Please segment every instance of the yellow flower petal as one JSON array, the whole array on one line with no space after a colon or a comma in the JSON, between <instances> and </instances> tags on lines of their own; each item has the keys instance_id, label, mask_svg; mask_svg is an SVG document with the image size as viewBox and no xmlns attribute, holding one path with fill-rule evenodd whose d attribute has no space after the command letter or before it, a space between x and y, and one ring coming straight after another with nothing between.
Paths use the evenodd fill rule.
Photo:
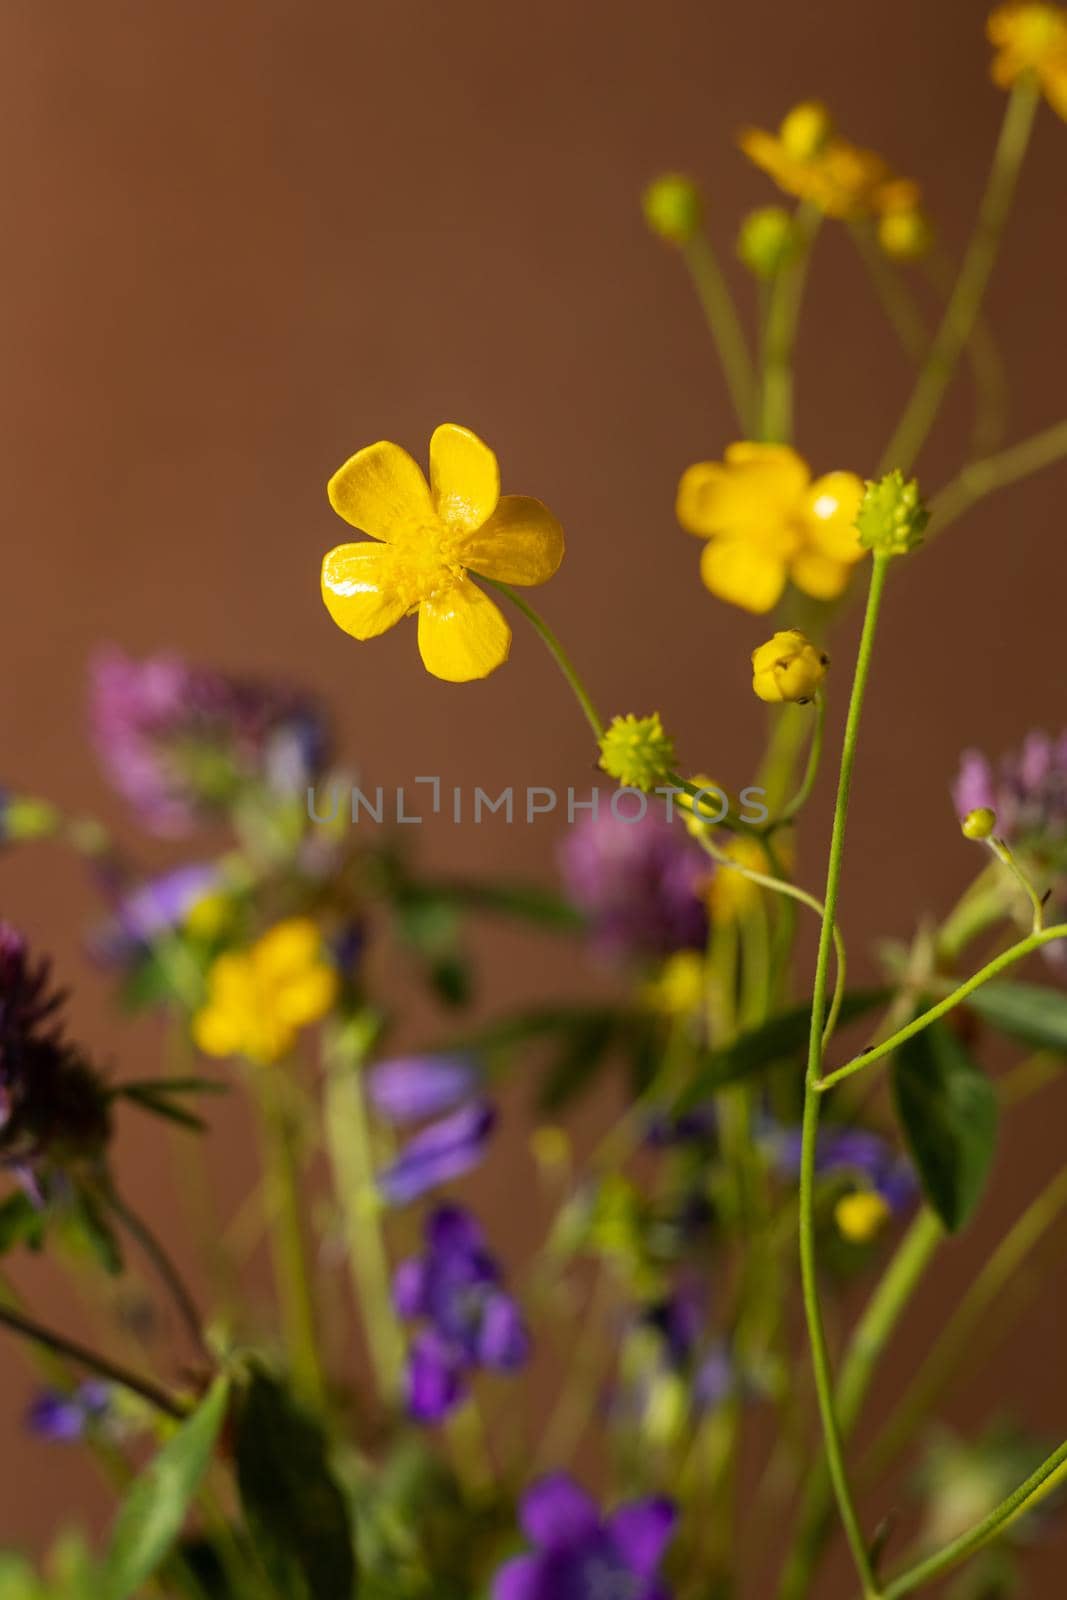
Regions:
<instances>
[{"instance_id":1,"label":"yellow flower petal","mask_svg":"<svg viewBox=\"0 0 1067 1600\"><path fill-rule=\"evenodd\" d=\"M419 466L407 452L392 442L380 441L357 452L330 478L327 491L331 505L344 520L378 540L389 541L406 532L437 522L429 487Z\"/></svg>"},{"instance_id":2,"label":"yellow flower petal","mask_svg":"<svg viewBox=\"0 0 1067 1600\"><path fill-rule=\"evenodd\" d=\"M740 441L727 447L724 463L699 463L686 470L679 485L676 508L679 521L686 530L704 536L719 533L735 535L747 534L772 545L787 536L792 539L787 526L810 479L809 469L801 457L789 447Z\"/></svg>"},{"instance_id":3,"label":"yellow flower petal","mask_svg":"<svg viewBox=\"0 0 1067 1600\"><path fill-rule=\"evenodd\" d=\"M355 542L335 547L324 557L321 580L322 598L332 618L342 630L360 640L375 637L399 621L407 609L404 598L391 581L396 559L393 550L366 542Z\"/></svg>"},{"instance_id":4,"label":"yellow flower petal","mask_svg":"<svg viewBox=\"0 0 1067 1600\"><path fill-rule=\"evenodd\" d=\"M808 549L796 556L791 563L790 574L795 585L804 593L814 598L825 600L835 600L846 588L852 570L850 564L837 561L813 549Z\"/></svg>"},{"instance_id":5,"label":"yellow flower petal","mask_svg":"<svg viewBox=\"0 0 1067 1600\"><path fill-rule=\"evenodd\" d=\"M430 443L430 476L433 499L439 517L451 528L462 531L472 531L482 526L496 509L500 491L500 480L497 460L491 449L471 430L455 424L441 424L433 433Z\"/></svg>"},{"instance_id":6,"label":"yellow flower petal","mask_svg":"<svg viewBox=\"0 0 1067 1600\"><path fill-rule=\"evenodd\" d=\"M460 553L463 565L486 577L517 585L535 585L548 581L559 567L564 551L564 532L555 517L540 501L528 496L505 496L488 522L463 542Z\"/></svg>"},{"instance_id":7,"label":"yellow flower petal","mask_svg":"<svg viewBox=\"0 0 1067 1600\"><path fill-rule=\"evenodd\" d=\"M463 682L485 677L506 661L510 650L511 630L497 606L469 579L461 579L453 587L419 605L418 641L423 663L429 672L446 681Z\"/></svg>"},{"instance_id":8,"label":"yellow flower petal","mask_svg":"<svg viewBox=\"0 0 1067 1600\"><path fill-rule=\"evenodd\" d=\"M336 970L324 963L320 963L298 976L279 985L274 995L274 1006L278 1016L285 1024L298 1028L308 1025L320 1019L331 1009L338 993L339 984Z\"/></svg>"},{"instance_id":9,"label":"yellow flower petal","mask_svg":"<svg viewBox=\"0 0 1067 1600\"><path fill-rule=\"evenodd\" d=\"M786 581L786 564L781 558L741 539L713 540L704 550L701 560L701 577L707 588L719 598L758 614L770 611L780 597Z\"/></svg>"},{"instance_id":10,"label":"yellow flower petal","mask_svg":"<svg viewBox=\"0 0 1067 1600\"><path fill-rule=\"evenodd\" d=\"M193 1018L192 1031L195 1044L202 1053L214 1057L224 1057L238 1053L241 1045L241 1030L227 1011L217 1006L209 1005L198 1012Z\"/></svg>"},{"instance_id":11,"label":"yellow flower petal","mask_svg":"<svg viewBox=\"0 0 1067 1600\"><path fill-rule=\"evenodd\" d=\"M301 976L322 957L322 940L316 923L309 917L292 917L277 923L258 940L253 952L257 975L265 980L279 981L295 976Z\"/></svg>"},{"instance_id":12,"label":"yellow flower petal","mask_svg":"<svg viewBox=\"0 0 1067 1600\"><path fill-rule=\"evenodd\" d=\"M864 554L854 523L864 491L863 481L853 473L837 471L825 475L814 481L806 495L802 512L811 542L817 552L841 562L855 562Z\"/></svg>"}]
</instances>

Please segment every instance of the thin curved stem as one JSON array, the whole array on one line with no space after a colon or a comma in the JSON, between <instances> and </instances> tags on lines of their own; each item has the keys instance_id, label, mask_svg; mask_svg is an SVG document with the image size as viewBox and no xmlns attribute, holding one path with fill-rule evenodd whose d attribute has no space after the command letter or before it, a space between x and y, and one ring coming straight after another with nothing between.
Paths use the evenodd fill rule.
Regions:
<instances>
[{"instance_id":1,"label":"thin curved stem","mask_svg":"<svg viewBox=\"0 0 1067 1600\"><path fill-rule=\"evenodd\" d=\"M161 1412L177 1420L183 1420L188 1414L187 1409L159 1385L60 1333L46 1327L22 1312L6 1305L0 1305L0 1324L44 1347L54 1353L138 1395Z\"/></svg>"},{"instance_id":2,"label":"thin curved stem","mask_svg":"<svg viewBox=\"0 0 1067 1600\"><path fill-rule=\"evenodd\" d=\"M550 652L571 688L598 743L604 735L604 725L585 686L565 649L557 636L536 610L525 601L511 586L485 576L481 580L510 600L532 625Z\"/></svg>"},{"instance_id":3,"label":"thin curved stem","mask_svg":"<svg viewBox=\"0 0 1067 1600\"><path fill-rule=\"evenodd\" d=\"M826 712L826 698L818 690L815 695L815 722L809 747L807 765L798 790L778 815L765 825L763 832L772 832L792 821L807 802L813 790L818 775L824 740Z\"/></svg>"},{"instance_id":4,"label":"thin curved stem","mask_svg":"<svg viewBox=\"0 0 1067 1600\"><path fill-rule=\"evenodd\" d=\"M899 1029L887 1038L816 1082L813 1088L821 1093L895 1051L899 1046L951 1011L972 993L1003 971L1045 945L1067 937L1067 922L1034 932L994 958L976 973L955 988L950 994L922 1013L906 1026Z\"/></svg>"},{"instance_id":5,"label":"thin curved stem","mask_svg":"<svg viewBox=\"0 0 1067 1600\"><path fill-rule=\"evenodd\" d=\"M865 615L846 721L828 863L826 892L813 990L812 1015L805 1086L799 1190L799 1221L802 1291L829 1473L855 1564L867 1596L877 1595L878 1589L849 1481L835 1401L832 1368L819 1299L815 1228L816 1163L820 1112L819 1083L822 1065L824 1032L821 1023L826 997L835 917L842 872L846 826L859 729L890 556L877 552L872 563Z\"/></svg>"},{"instance_id":6,"label":"thin curved stem","mask_svg":"<svg viewBox=\"0 0 1067 1600\"><path fill-rule=\"evenodd\" d=\"M144 1220L126 1204L115 1190L111 1189L106 1196L107 1204L145 1252L171 1296L180 1318L197 1348L203 1354L210 1356L203 1329L203 1319L196 1303L180 1272L159 1239Z\"/></svg>"},{"instance_id":7,"label":"thin curved stem","mask_svg":"<svg viewBox=\"0 0 1067 1600\"><path fill-rule=\"evenodd\" d=\"M935 420L960 355L971 336L991 273L1025 156L1040 95L1036 84L1029 75L1018 80L1009 97L978 221L926 363L915 384L910 399L884 453L878 474L896 468L909 472Z\"/></svg>"},{"instance_id":8,"label":"thin curved stem","mask_svg":"<svg viewBox=\"0 0 1067 1600\"><path fill-rule=\"evenodd\" d=\"M997 454L971 463L932 498L930 505L930 521L926 536L927 541L942 531L987 495L1067 458L1067 419Z\"/></svg>"},{"instance_id":9,"label":"thin curved stem","mask_svg":"<svg viewBox=\"0 0 1067 1600\"><path fill-rule=\"evenodd\" d=\"M730 398L739 425L747 437L755 427L758 402L758 387L751 355L732 295L710 242L704 233L698 232L682 246L682 253L719 357Z\"/></svg>"}]
</instances>

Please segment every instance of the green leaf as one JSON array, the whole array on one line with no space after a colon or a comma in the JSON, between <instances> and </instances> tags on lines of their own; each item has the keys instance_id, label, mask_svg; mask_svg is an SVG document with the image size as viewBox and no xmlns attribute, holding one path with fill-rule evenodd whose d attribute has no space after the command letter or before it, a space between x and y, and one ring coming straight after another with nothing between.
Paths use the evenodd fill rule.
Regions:
<instances>
[{"instance_id":1,"label":"green leaf","mask_svg":"<svg viewBox=\"0 0 1067 1600\"><path fill-rule=\"evenodd\" d=\"M1067 992L1036 984L994 981L980 987L967 998L966 1005L997 1030L1035 1047L1050 1049L1067 1054Z\"/></svg>"},{"instance_id":2,"label":"green leaf","mask_svg":"<svg viewBox=\"0 0 1067 1600\"><path fill-rule=\"evenodd\" d=\"M786 1011L754 1029L742 1034L725 1048L706 1052L694 1075L677 1100L675 1110L682 1111L689 1109L721 1086L746 1078L776 1063L796 1056L807 1048L811 1024L811 1005L802 1005ZM845 993L839 1020L844 1025L882 1006L891 996L887 989L871 989Z\"/></svg>"},{"instance_id":3,"label":"green leaf","mask_svg":"<svg viewBox=\"0 0 1067 1600\"><path fill-rule=\"evenodd\" d=\"M104 1564L100 1600L124 1600L135 1595L166 1558L179 1537L189 1506L207 1469L227 1411L229 1388L227 1379L219 1378L193 1414L182 1424L134 1484L118 1512Z\"/></svg>"},{"instance_id":4,"label":"green leaf","mask_svg":"<svg viewBox=\"0 0 1067 1600\"><path fill-rule=\"evenodd\" d=\"M467 1051L476 1053L503 1052L513 1048L542 1041L565 1040L583 1027L610 1020L621 1028L626 1022L634 1020L634 1015L619 1007L564 1004L515 1013L495 1020L458 1038L454 1037L440 1047L445 1052Z\"/></svg>"},{"instance_id":5,"label":"green leaf","mask_svg":"<svg viewBox=\"0 0 1067 1600\"><path fill-rule=\"evenodd\" d=\"M570 902L559 896L533 885L513 883L482 883L457 879L436 881L414 891L414 895L425 894L427 898L437 898L465 909L505 915L564 930L581 930L586 924L586 918Z\"/></svg>"},{"instance_id":6,"label":"green leaf","mask_svg":"<svg viewBox=\"0 0 1067 1600\"><path fill-rule=\"evenodd\" d=\"M894 1056L892 1077L897 1113L929 1203L949 1231L960 1231L976 1209L989 1175L996 1144L998 1109L997 1093L954 1032L943 1024L935 1022L901 1046Z\"/></svg>"},{"instance_id":7,"label":"green leaf","mask_svg":"<svg viewBox=\"0 0 1067 1600\"><path fill-rule=\"evenodd\" d=\"M7 1197L0 1206L0 1256L21 1243L36 1251L42 1247L45 1228L45 1217L41 1210L32 1203L24 1193L18 1190Z\"/></svg>"},{"instance_id":8,"label":"green leaf","mask_svg":"<svg viewBox=\"0 0 1067 1600\"><path fill-rule=\"evenodd\" d=\"M357 1578L353 1533L345 1498L330 1469L326 1439L319 1425L298 1407L280 1383L262 1370L255 1372L238 1408L236 1450L238 1484L248 1526L280 1590L290 1600L349 1600L356 1594Z\"/></svg>"},{"instance_id":9,"label":"green leaf","mask_svg":"<svg viewBox=\"0 0 1067 1600\"><path fill-rule=\"evenodd\" d=\"M544 1112L557 1114L589 1088L606 1062L609 1051L618 1041L620 1032L618 1015L609 1012L595 1013L577 1017L570 1028L563 1030L558 1047L544 1072L538 1095L538 1108Z\"/></svg>"}]
</instances>

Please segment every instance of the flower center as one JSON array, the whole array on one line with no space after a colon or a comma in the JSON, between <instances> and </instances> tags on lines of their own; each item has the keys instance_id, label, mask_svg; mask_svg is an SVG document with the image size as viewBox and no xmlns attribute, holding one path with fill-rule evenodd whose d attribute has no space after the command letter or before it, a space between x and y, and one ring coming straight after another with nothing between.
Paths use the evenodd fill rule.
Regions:
<instances>
[{"instance_id":1,"label":"flower center","mask_svg":"<svg viewBox=\"0 0 1067 1600\"><path fill-rule=\"evenodd\" d=\"M442 525L415 526L393 541L394 562L391 577L395 592L409 612L417 608L421 601L434 599L447 592L465 575L460 559L460 542L457 536Z\"/></svg>"}]
</instances>

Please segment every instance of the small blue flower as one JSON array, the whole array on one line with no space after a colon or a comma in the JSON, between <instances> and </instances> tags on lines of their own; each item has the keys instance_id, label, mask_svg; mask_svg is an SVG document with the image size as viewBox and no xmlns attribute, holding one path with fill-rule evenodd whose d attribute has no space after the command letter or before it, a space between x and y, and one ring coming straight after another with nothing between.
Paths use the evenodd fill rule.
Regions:
<instances>
[{"instance_id":1,"label":"small blue flower","mask_svg":"<svg viewBox=\"0 0 1067 1600\"><path fill-rule=\"evenodd\" d=\"M372 1105L380 1117L397 1127L439 1116L474 1097L480 1085L480 1072L471 1058L459 1055L427 1055L396 1058L376 1064L367 1074L367 1091Z\"/></svg>"},{"instance_id":2,"label":"small blue flower","mask_svg":"<svg viewBox=\"0 0 1067 1600\"><path fill-rule=\"evenodd\" d=\"M424 1128L412 1138L398 1157L378 1178L379 1189L387 1202L393 1205L407 1204L429 1191L468 1173L481 1163L496 1120L496 1114L489 1102L475 1101Z\"/></svg>"},{"instance_id":3,"label":"small blue flower","mask_svg":"<svg viewBox=\"0 0 1067 1600\"><path fill-rule=\"evenodd\" d=\"M494 1577L491 1600L623 1600L670 1600L670 1593L658 1575L678 1517L673 1503L665 1499L645 1499L622 1506L605 1519L594 1502L567 1474L557 1474L541 1480L528 1491L521 1505L521 1526L534 1551L508 1562Z\"/></svg>"},{"instance_id":4,"label":"small blue flower","mask_svg":"<svg viewBox=\"0 0 1067 1600\"><path fill-rule=\"evenodd\" d=\"M38 1438L55 1442L75 1442L84 1438L90 1427L105 1420L111 1407L112 1400L110 1386L98 1380L86 1380L72 1393L49 1390L40 1391L27 1410L25 1421L27 1429Z\"/></svg>"},{"instance_id":5,"label":"small blue flower","mask_svg":"<svg viewBox=\"0 0 1067 1600\"><path fill-rule=\"evenodd\" d=\"M410 1414L417 1420L434 1424L449 1414L465 1397L469 1374L479 1368L511 1373L523 1365L529 1356L529 1337L518 1305L502 1286L499 1264L487 1251L481 1227L469 1213L453 1206L441 1206L426 1221L424 1254L401 1263L394 1278L394 1303L403 1320L424 1324L411 1346L408 1368L408 1402Z\"/></svg>"},{"instance_id":6,"label":"small blue flower","mask_svg":"<svg viewBox=\"0 0 1067 1600\"><path fill-rule=\"evenodd\" d=\"M867 1129L826 1126L819 1132L816 1157L816 1171L823 1175L848 1174L867 1181L882 1197L895 1214L904 1210L917 1193L917 1182L911 1164L878 1135ZM802 1131L798 1128L772 1129L769 1140L771 1155L780 1172L791 1177L798 1177L801 1159Z\"/></svg>"}]
</instances>

